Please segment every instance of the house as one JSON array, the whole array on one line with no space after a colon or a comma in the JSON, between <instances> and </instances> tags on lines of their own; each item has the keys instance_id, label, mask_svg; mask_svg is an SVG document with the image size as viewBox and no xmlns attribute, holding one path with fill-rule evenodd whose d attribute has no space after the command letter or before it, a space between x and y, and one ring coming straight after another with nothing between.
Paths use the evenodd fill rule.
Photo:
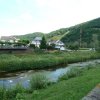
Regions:
<instances>
[{"instance_id":1,"label":"house","mask_svg":"<svg viewBox=\"0 0 100 100\"><path fill-rule=\"evenodd\" d=\"M62 41L58 40L56 41L49 41L48 43L49 45L54 44L55 45L55 49L61 50L65 50L65 45Z\"/></svg>"},{"instance_id":2,"label":"house","mask_svg":"<svg viewBox=\"0 0 100 100\"><path fill-rule=\"evenodd\" d=\"M37 47L41 47L40 46L42 39L42 37L35 37L35 39L30 43L33 44Z\"/></svg>"},{"instance_id":3,"label":"house","mask_svg":"<svg viewBox=\"0 0 100 100\"><path fill-rule=\"evenodd\" d=\"M65 45L62 41L58 40L55 42L55 48L61 50L65 50L64 44Z\"/></svg>"},{"instance_id":4,"label":"house","mask_svg":"<svg viewBox=\"0 0 100 100\"><path fill-rule=\"evenodd\" d=\"M13 36L1 36L0 41L5 42L12 42L10 43L18 42L20 40Z\"/></svg>"},{"instance_id":5,"label":"house","mask_svg":"<svg viewBox=\"0 0 100 100\"><path fill-rule=\"evenodd\" d=\"M1 47L4 48L12 48L16 45L13 44L16 43L21 39L19 39L13 36L1 36L0 40L1 44L0 42L0 49Z\"/></svg>"}]
</instances>

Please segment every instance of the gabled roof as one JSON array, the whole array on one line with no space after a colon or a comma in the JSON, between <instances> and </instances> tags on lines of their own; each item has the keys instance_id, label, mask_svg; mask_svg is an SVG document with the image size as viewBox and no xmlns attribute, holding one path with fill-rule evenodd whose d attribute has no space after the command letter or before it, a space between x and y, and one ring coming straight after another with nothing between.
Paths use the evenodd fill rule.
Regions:
<instances>
[{"instance_id":1,"label":"gabled roof","mask_svg":"<svg viewBox=\"0 0 100 100\"><path fill-rule=\"evenodd\" d=\"M33 40L36 41L41 41L42 39L42 37L37 37Z\"/></svg>"},{"instance_id":2,"label":"gabled roof","mask_svg":"<svg viewBox=\"0 0 100 100\"><path fill-rule=\"evenodd\" d=\"M56 44L63 44L64 46L64 43L62 41L58 40L54 41L50 41L47 43Z\"/></svg>"}]
</instances>

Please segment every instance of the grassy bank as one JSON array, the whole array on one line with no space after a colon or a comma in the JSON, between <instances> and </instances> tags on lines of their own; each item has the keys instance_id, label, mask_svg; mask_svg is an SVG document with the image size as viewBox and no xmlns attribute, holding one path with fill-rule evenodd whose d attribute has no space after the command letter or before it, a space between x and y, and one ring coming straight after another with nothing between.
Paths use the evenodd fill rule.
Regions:
<instances>
[{"instance_id":1,"label":"grassy bank","mask_svg":"<svg viewBox=\"0 0 100 100\"><path fill-rule=\"evenodd\" d=\"M54 52L50 53L50 52L41 53L37 53L25 54L26 53L20 54L1 54L0 57L0 71L13 71L28 70L34 69L49 68L53 68L59 66L57 65L61 65L71 63L77 62L84 61L91 59L93 59L100 58L100 53L94 52L89 52L91 51L85 52L81 52L78 51L74 52Z\"/></svg>"},{"instance_id":2,"label":"grassy bank","mask_svg":"<svg viewBox=\"0 0 100 100\"><path fill-rule=\"evenodd\" d=\"M47 89L37 90L35 93L31 94L27 94L25 98L25 100L80 100L90 91L99 83L100 83L100 65L99 63L98 67L92 68L88 70L84 71L82 75L72 78L71 78L68 80L61 81L53 85L48 87Z\"/></svg>"},{"instance_id":3,"label":"grassy bank","mask_svg":"<svg viewBox=\"0 0 100 100\"><path fill-rule=\"evenodd\" d=\"M32 76L30 83L30 85L28 89L24 88L21 84L17 84L17 85L11 88L5 89L7 88L1 87L0 90L0 100L80 100L99 83L100 83L100 78L99 80L100 74L100 64L98 63L97 65L93 66L88 66L84 68L77 67L73 67L69 72L64 74L63 76L59 77L60 80L54 84L55 83L50 82L46 79L47 78L39 74L35 75L37 76Z\"/></svg>"}]
</instances>

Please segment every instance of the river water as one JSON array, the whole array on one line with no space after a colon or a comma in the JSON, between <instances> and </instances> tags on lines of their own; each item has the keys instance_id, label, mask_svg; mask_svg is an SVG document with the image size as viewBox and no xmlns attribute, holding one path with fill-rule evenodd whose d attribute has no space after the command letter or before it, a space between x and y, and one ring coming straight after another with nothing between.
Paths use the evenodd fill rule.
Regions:
<instances>
[{"instance_id":1,"label":"river water","mask_svg":"<svg viewBox=\"0 0 100 100\"><path fill-rule=\"evenodd\" d=\"M42 70L33 70L21 72L11 73L7 73L3 75L0 76L0 86L2 86L6 88L9 88L14 86L19 83L23 85L23 86L27 88L29 85L30 80L32 76L32 75L41 74L45 76L46 76L47 79L51 81L56 82L60 76L64 74L65 72L66 74L68 70L72 67L76 66L81 67L85 67L89 65L97 65L95 64L100 63L100 59L96 59L98 60L92 60L85 62L81 62L77 63L69 64L66 66L54 69Z\"/></svg>"}]
</instances>

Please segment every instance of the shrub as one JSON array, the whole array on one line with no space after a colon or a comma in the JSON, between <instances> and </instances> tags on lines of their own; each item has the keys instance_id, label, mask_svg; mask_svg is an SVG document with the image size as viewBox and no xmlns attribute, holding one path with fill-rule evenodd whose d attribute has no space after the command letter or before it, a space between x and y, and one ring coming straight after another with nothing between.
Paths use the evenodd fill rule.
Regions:
<instances>
[{"instance_id":1,"label":"shrub","mask_svg":"<svg viewBox=\"0 0 100 100\"><path fill-rule=\"evenodd\" d=\"M36 89L35 91L33 91L32 96L33 100L35 96L35 98L38 97L39 97L39 93Z\"/></svg>"},{"instance_id":2,"label":"shrub","mask_svg":"<svg viewBox=\"0 0 100 100\"><path fill-rule=\"evenodd\" d=\"M31 90L35 90L40 89L47 87L47 85L48 81L47 81L46 77L40 74L35 74L37 75L33 75L30 81L30 86Z\"/></svg>"},{"instance_id":3,"label":"shrub","mask_svg":"<svg viewBox=\"0 0 100 100\"><path fill-rule=\"evenodd\" d=\"M0 100L3 100L4 92L4 91L3 87L0 87Z\"/></svg>"},{"instance_id":4,"label":"shrub","mask_svg":"<svg viewBox=\"0 0 100 100\"><path fill-rule=\"evenodd\" d=\"M16 100L25 100L25 98L24 94L17 93L16 98Z\"/></svg>"},{"instance_id":5,"label":"shrub","mask_svg":"<svg viewBox=\"0 0 100 100\"><path fill-rule=\"evenodd\" d=\"M65 80L67 80L74 77L81 75L82 71L83 70L78 67L72 67L68 72L60 77L59 77L58 81Z\"/></svg>"},{"instance_id":6,"label":"shrub","mask_svg":"<svg viewBox=\"0 0 100 100\"><path fill-rule=\"evenodd\" d=\"M17 84L16 86L12 88L7 90L6 93L7 98L10 98L11 99L16 97L17 93L24 93L25 91L24 87L21 86L23 85Z\"/></svg>"}]
</instances>

